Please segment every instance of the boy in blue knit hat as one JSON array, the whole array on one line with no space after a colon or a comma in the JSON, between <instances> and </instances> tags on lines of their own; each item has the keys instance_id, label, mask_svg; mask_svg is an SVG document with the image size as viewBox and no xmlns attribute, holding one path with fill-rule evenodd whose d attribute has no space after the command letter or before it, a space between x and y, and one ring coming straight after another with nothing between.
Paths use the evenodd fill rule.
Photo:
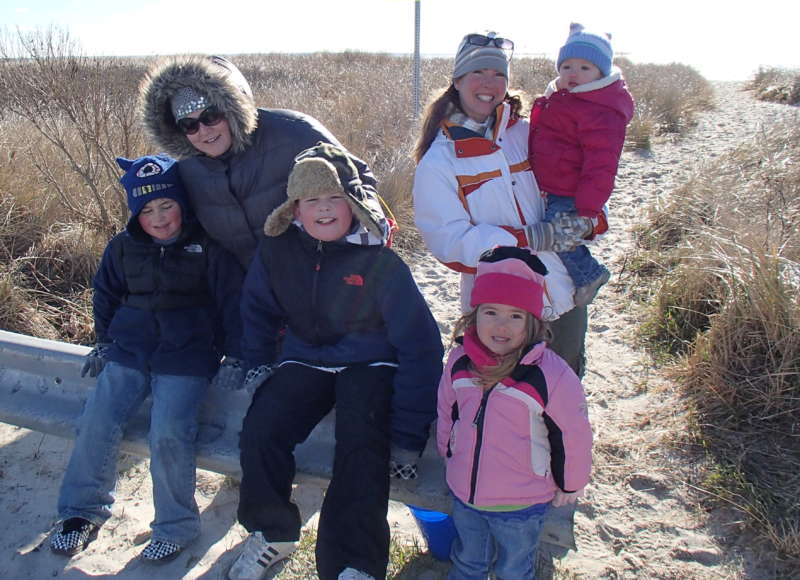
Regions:
<instances>
[{"instance_id":1,"label":"boy in blue knit hat","mask_svg":"<svg viewBox=\"0 0 800 580\"><path fill-rule=\"evenodd\" d=\"M131 217L125 230L108 243L93 281L96 345L86 358L82 374L97 378L97 386L90 394L80 421L76 443L61 486L58 504L60 524L51 537L51 550L70 557L85 549L110 515L119 447L125 425L148 395L153 395L149 438L155 515L151 540L140 556L144 562L167 563L200 534L200 519L195 499L195 440L198 430L198 411L212 376L220 388L240 386L243 372L237 361L241 336L239 293L244 274L236 259L209 239L190 214L175 160L161 154L132 160L116 159L125 173L120 180L126 190ZM220 368L221 356L228 356Z\"/></svg>"},{"instance_id":2,"label":"boy in blue knit hat","mask_svg":"<svg viewBox=\"0 0 800 580\"><path fill-rule=\"evenodd\" d=\"M634 103L619 69L613 65L613 52L609 35L589 32L580 24L572 23L567 41L560 49L556 65L558 77L549 84L544 95L536 100L531 113L529 143L529 161L540 189L546 196L546 221L560 221L562 228L573 228L581 237L589 239L608 230L604 207L612 192L627 126L633 115ZM574 301L577 306L584 306L592 301L600 287L610 279L610 272L592 257L587 248L582 245L571 251L558 253L576 287Z\"/></svg>"}]
</instances>

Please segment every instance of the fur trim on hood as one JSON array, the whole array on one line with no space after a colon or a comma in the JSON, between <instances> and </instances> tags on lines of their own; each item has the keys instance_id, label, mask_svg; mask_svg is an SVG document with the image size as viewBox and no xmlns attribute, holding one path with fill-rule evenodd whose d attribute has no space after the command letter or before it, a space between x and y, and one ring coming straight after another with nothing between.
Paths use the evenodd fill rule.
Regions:
<instances>
[{"instance_id":1,"label":"fur trim on hood","mask_svg":"<svg viewBox=\"0 0 800 580\"><path fill-rule=\"evenodd\" d=\"M171 99L180 88L190 87L203 96L213 105L225 113L230 127L232 140L231 153L239 153L250 145L250 136L256 128L258 119L257 111L249 85L239 70L229 61L221 57L194 55L165 58L157 63L148 71L140 84L138 110L146 133L156 147L179 159L201 154L177 128L171 109Z\"/></svg>"}]
</instances>

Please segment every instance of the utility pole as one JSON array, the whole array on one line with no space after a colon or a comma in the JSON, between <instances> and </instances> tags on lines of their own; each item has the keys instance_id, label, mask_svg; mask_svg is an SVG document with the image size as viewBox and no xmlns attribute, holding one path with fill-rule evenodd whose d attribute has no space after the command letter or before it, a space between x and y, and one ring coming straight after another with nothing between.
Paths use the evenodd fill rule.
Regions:
<instances>
[{"instance_id":1,"label":"utility pole","mask_svg":"<svg viewBox=\"0 0 800 580\"><path fill-rule=\"evenodd\" d=\"M415 42L414 53L413 76L413 95L414 119L418 121L420 114L420 6L421 0L414 0L415 12Z\"/></svg>"}]
</instances>

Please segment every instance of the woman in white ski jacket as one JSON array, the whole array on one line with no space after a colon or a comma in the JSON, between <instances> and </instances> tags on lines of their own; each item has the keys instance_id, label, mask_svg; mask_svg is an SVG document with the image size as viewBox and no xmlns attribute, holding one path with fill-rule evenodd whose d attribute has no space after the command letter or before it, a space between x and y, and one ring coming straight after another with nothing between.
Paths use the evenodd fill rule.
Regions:
<instances>
[{"instance_id":1,"label":"woman in white ski jacket","mask_svg":"<svg viewBox=\"0 0 800 580\"><path fill-rule=\"evenodd\" d=\"M508 65L513 47L511 40L490 34L467 34L458 47L451 84L426 110L422 133L415 147L417 166L413 189L415 220L429 250L445 265L461 273L462 310L466 311L478 258L484 252L496 246L522 246L535 251L547 268L544 319L551 321L555 339L549 346L569 363L579 377L584 372L584 341L587 324L587 307L575 307L573 300L574 286L556 252L569 250L584 242L584 232L568 218L556 223L544 223L544 202L527 160L529 123L520 114L523 106L520 97L508 93Z\"/></svg>"}]
</instances>

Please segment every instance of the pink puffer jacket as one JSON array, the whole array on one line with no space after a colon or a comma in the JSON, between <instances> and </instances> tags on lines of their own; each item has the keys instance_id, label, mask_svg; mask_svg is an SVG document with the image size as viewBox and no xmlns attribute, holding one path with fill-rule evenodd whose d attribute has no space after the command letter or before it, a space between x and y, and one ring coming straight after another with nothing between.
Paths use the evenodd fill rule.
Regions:
<instances>
[{"instance_id":1,"label":"pink puffer jacket","mask_svg":"<svg viewBox=\"0 0 800 580\"><path fill-rule=\"evenodd\" d=\"M551 82L544 96L537 99L533 105L529 138L529 161L541 191L552 194L573 197L579 215L593 218L598 216L611 195L628 124L634 113L634 102L618 70L607 77L567 90L555 90L555 81Z\"/></svg>"},{"instance_id":2,"label":"pink puffer jacket","mask_svg":"<svg viewBox=\"0 0 800 580\"><path fill-rule=\"evenodd\" d=\"M528 505L550 501L558 488L567 491L577 491L587 485L591 468L592 435L583 388L578 378L561 358L542 343L537 343L526 353L512 375L518 379L507 378L486 391L477 384L474 373L469 370L469 357L463 345L452 350L439 386L438 399L437 447L446 462L446 479L451 490L460 500L477 506Z\"/></svg>"}]
</instances>

